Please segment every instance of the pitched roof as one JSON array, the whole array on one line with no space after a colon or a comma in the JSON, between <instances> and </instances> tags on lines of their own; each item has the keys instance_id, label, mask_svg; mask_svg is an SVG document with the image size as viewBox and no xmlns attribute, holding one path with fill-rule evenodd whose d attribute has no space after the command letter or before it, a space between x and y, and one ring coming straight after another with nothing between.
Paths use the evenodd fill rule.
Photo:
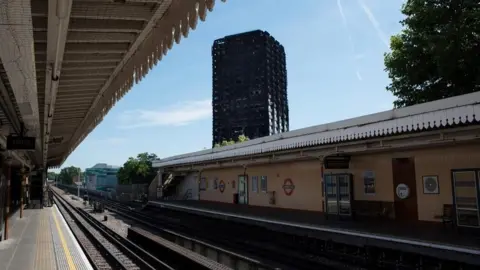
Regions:
<instances>
[{"instance_id":1,"label":"pitched roof","mask_svg":"<svg viewBox=\"0 0 480 270\"><path fill-rule=\"evenodd\" d=\"M464 95L392 110L377 113L326 124L309 127L265 137L255 139L245 142L227 146L194 152L170 157L155 161L152 165L157 168L201 162L276 151L354 140L402 134L407 132L427 130L433 128L442 128L463 123L472 123L480 121L480 92Z\"/></svg>"}]
</instances>

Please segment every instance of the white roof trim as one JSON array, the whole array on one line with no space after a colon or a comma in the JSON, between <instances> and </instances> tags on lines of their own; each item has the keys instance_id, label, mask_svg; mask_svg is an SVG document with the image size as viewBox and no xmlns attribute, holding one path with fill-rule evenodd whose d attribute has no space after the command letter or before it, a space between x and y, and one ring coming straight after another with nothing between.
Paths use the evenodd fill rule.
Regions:
<instances>
[{"instance_id":1,"label":"white roof trim","mask_svg":"<svg viewBox=\"0 0 480 270\"><path fill-rule=\"evenodd\" d=\"M435 127L444 127L456 124L480 121L480 92L464 95L398 109L391 110L354 118L331 123L304 128L267 137L264 137L233 145L205 150L174 156L153 162L153 166L157 168L215 160L240 156L270 152L351 140L398 134L409 131L420 131Z\"/></svg>"}]
</instances>

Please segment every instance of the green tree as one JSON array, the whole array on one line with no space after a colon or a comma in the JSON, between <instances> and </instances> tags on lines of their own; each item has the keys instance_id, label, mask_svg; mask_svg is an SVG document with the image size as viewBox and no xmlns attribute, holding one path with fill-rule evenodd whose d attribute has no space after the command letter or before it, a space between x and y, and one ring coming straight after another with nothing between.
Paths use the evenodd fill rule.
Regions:
<instances>
[{"instance_id":1,"label":"green tree","mask_svg":"<svg viewBox=\"0 0 480 270\"><path fill-rule=\"evenodd\" d=\"M120 184L131 184L132 180L136 178L136 169L138 166L138 162L135 158L131 157L130 157L117 172L117 177Z\"/></svg>"},{"instance_id":2,"label":"green tree","mask_svg":"<svg viewBox=\"0 0 480 270\"><path fill-rule=\"evenodd\" d=\"M214 148L226 146L236 144L234 143L239 143L244 142L249 140L249 138L243 134L238 136L237 141L231 140L233 139L227 140L223 140L220 144L216 143L214 146Z\"/></svg>"},{"instance_id":3,"label":"green tree","mask_svg":"<svg viewBox=\"0 0 480 270\"><path fill-rule=\"evenodd\" d=\"M79 167L71 166L70 167L62 168L58 176L58 181L63 184L67 184L69 185L73 184L73 178L76 176L81 176L81 170Z\"/></svg>"},{"instance_id":4,"label":"green tree","mask_svg":"<svg viewBox=\"0 0 480 270\"><path fill-rule=\"evenodd\" d=\"M130 157L122 166L117 173L117 177L120 184L127 184L148 183L156 176L156 172L152 166L152 162L158 157L154 154L148 153L139 153L136 158Z\"/></svg>"},{"instance_id":5,"label":"green tree","mask_svg":"<svg viewBox=\"0 0 480 270\"><path fill-rule=\"evenodd\" d=\"M480 6L477 0L449 0L445 1L433 0L408 0L402 7L402 13L407 17L401 22L405 30L391 38L391 52L385 55L385 66L392 83L386 88L398 98L394 103L395 107L407 106L473 92L480 90L480 47Z\"/></svg>"},{"instance_id":6,"label":"green tree","mask_svg":"<svg viewBox=\"0 0 480 270\"><path fill-rule=\"evenodd\" d=\"M242 134L243 135L238 136L238 138L237 142L239 143L244 142L249 140L250 139L246 136Z\"/></svg>"},{"instance_id":7,"label":"green tree","mask_svg":"<svg viewBox=\"0 0 480 270\"><path fill-rule=\"evenodd\" d=\"M235 141L231 140L223 140L220 145L221 146L226 146L235 144Z\"/></svg>"},{"instance_id":8,"label":"green tree","mask_svg":"<svg viewBox=\"0 0 480 270\"><path fill-rule=\"evenodd\" d=\"M58 174L54 172L48 172L47 174L47 178L50 180L55 180L57 178Z\"/></svg>"}]
</instances>

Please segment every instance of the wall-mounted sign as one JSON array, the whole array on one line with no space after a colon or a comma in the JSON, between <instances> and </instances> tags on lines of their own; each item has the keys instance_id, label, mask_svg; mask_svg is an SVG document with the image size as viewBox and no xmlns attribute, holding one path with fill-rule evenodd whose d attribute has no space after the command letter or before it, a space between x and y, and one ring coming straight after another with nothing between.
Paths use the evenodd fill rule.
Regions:
<instances>
[{"instance_id":1,"label":"wall-mounted sign","mask_svg":"<svg viewBox=\"0 0 480 270\"><path fill-rule=\"evenodd\" d=\"M7 150L35 150L35 137L30 137L18 136L10 135L8 136L7 137Z\"/></svg>"},{"instance_id":2,"label":"wall-mounted sign","mask_svg":"<svg viewBox=\"0 0 480 270\"><path fill-rule=\"evenodd\" d=\"M325 169L347 169L349 168L350 156L344 155L340 155L338 156L327 156L324 160L324 165Z\"/></svg>"},{"instance_id":3,"label":"wall-mounted sign","mask_svg":"<svg viewBox=\"0 0 480 270\"><path fill-rule=\"evenodd\" d=\"M410 191L409 187L405 184L401 183L402 184L397 185L396 190L396 195L401 199L405 199L409 197Z\"/></svg>"},{"instance_id":4,"label":"wall-mounted sign","mask_svg":"<svg viewBox=\"0 0 480 270\"><path fill-rule=\"evenodd\" d=\"M63 136L54 136L56 137L51 137L48 143L51 144L59 144L63 142L64 138Z\"/></svg>"},{"instance_id":5,"label":"wall-mounted sign","mask_svg":"<svg viewBox=\"0 0 480 270\"><path fill-rule=\"evenodd\" d=\"M223 180L220 180L218 187L218 189L219 189L221 193L223 193L225 189L225 184Z\"/></svg>"},{"instance_id":6,"label":"wall-mounted sign","mask_svg":"<svg viewBox=\"0 0 480 270\"><path fill-rule=\"evenodd\" d=\"M284 180L284 183L282 187L284 191L285 195L289 196L292 195L295 189L295 185L294 185L292 180L289 178L288 178Z\"/></svg>"}]
</instances>

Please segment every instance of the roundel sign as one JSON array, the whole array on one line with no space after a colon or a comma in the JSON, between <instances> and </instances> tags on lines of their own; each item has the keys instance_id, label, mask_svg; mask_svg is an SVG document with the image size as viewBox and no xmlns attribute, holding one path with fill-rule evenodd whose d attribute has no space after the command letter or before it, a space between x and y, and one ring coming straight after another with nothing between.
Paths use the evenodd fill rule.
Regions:
<instances>
[{"instance_id":1,"label":"roundel sign","mask_svg":"<svg viewBox=\"0 0 480 270\"><path fill-rule=\"evenodd\" d=\"M220 180L218 187L221 193L223 193L225 189L225 184L223 180Z\"/></svg>"},{"instance_id":2,"label":"roundel sign","mask_svg":"<svg viewBox=\"0 0 480 270\"><path fill-rule=\"evenodd\" d=\"M289 196L292 195L295 189L295 185L294 185L292 180L289 178L288 178L284 180L284 183L282 187L284 191L285 195Z\"/></svg>"},{"instance_id":3,"label":"roundel sign","mask_svg":"<svg viewBox=\"0 0 480 270\"><path fill-rule=\"evenodd\" d=\"M406 184L400 183L396 188L396 194L400 199L404 199L408 198L410 194L410 190L408 186Z\"/></svg>"}]
</instances>

